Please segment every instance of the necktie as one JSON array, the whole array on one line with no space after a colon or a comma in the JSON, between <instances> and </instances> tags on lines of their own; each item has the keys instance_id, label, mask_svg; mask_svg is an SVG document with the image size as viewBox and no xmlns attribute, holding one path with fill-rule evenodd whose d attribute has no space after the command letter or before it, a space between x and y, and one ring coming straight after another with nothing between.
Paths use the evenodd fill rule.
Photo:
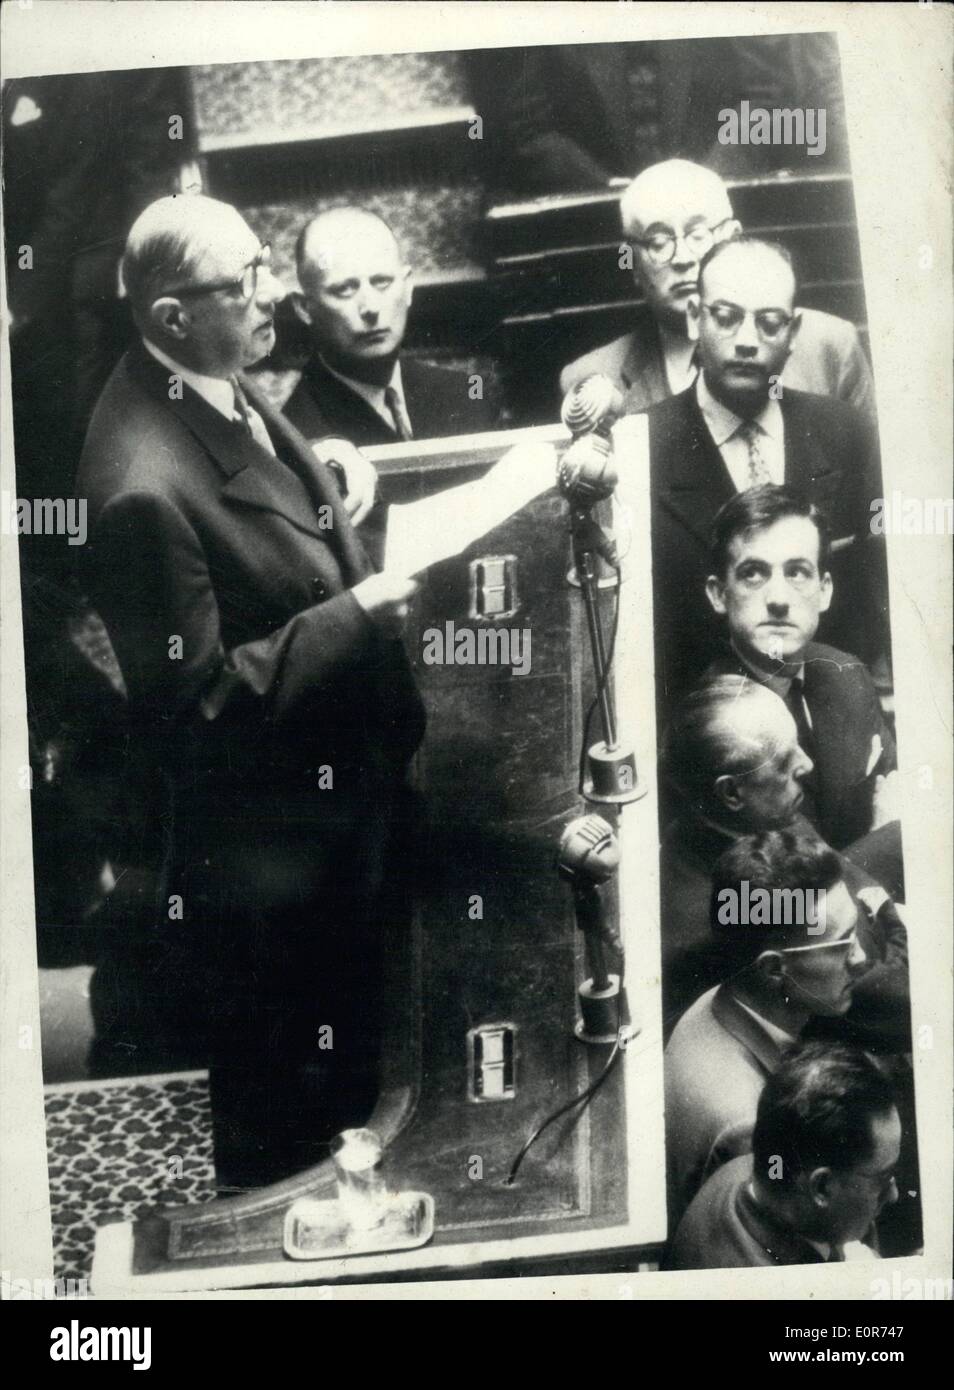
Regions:
<instances>
[{"instance_id":1,"label":"necktie","mask_svg":"<svg viewBox=\"0 0 954 1390\"><path fill-rule=\"evenodd\" d=\"M385 404L393 419L396 431L402 441L407 441L413 439L413 433L408 415L401 394L392 386L387 386L384 395Z\"/></svg>"},{"instance_id":2,"label":"necktie","mask_svg":"<svg viewBox=\"0 0 954 1390\"><path fill-rule=\"evenodd\" d=\"M797 731L799 744L810 757L814 757L814 742L811 727L809 723L804 696L804 683L801 677L795 676L791 681L785 702L795 722Z\"/></svg>"},{"instance_id":3,"label":"necktie","mask_svg":"<svg viewBox=\"0 0 954 1390\"><path fill-rule=\"evenodd\" d=\"M746 443L748 451L749 480L748 487L754 487L772 482L771 475L767 464L760 451L758 440L762 432L761 427L753 421L749 420L740 425L736 434Z\"/></svg>"},{"instance_id":4,"label":"necktie","mask_svg":"<svg viewBox=\"0 0 954 1390\"><path fill-rule=\"evenodd\" d=\"M263 420L250 404L237 380L233 378L232 383L234 394L236 419L253 439L270 455L275 456L275 450Z\"/></svg>"}]
</instances>

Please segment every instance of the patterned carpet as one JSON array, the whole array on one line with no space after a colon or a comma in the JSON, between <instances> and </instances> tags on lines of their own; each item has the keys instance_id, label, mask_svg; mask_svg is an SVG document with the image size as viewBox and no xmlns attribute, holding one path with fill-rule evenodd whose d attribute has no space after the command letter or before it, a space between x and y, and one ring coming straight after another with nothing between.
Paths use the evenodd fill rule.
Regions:
<instances>
[{"instance_id":1,"label":"patterned carpet","mask_svg":"<svg viewBox=\"0 0 954 1390\"><path fill-rule=\"evenodd\" d=\"M112 1222L135 1220L157 1206L209 1201L215 1196L207 1076L203 1072L110 1081L71 1083L46 1087L45 1098L55 1278L78 1278L90 1275L96 1228Z\"/></svg>"}]
</instances>

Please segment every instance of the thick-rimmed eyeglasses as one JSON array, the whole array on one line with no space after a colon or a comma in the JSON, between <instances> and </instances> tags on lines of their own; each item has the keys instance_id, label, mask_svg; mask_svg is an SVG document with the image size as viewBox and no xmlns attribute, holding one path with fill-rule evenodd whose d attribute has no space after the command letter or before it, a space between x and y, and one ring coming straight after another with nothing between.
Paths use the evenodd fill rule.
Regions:
<instances>
[{"instance_id":1,"label":"thick-rimmed eyeglasses","mask_svg":"<svg viewBox=\"0 0 954 1390\"><path fill-rule=\"evenodd\" d=\"M691 253L694 259L699 260L715 245L716 233L732 219L728 217L711 227L705 224L698 225L681 236L670 230L662 230L644 238L630 238L633 244L640 247L654 266L661 267L671 262L675 255L678 243L682 241Z\"/></svg>"},{"instance_id":2,"label":"thick-rimmed eyeglasses","mask_svg":"<svg viewBox=\"0 0 954 1390\"><path fill-rule=\"evenodd\" d=\"M744 307L725 301L710 303L703 301L701 306L708 312L718 336L724 338L735 337L749 313ZM753 310L752 315L759 337L766 342L771 342L779 338L792 324L794 317L781 310L771 309Z\"/></svg>"},{"instance_id":3,"label":"thick-rimmed eyeglasses","mask_svg":"<svg viewBox=\"0 0 954 1390\"><path fill-rule=\"evenodd\" d=\"M234 292L244 302L250 301L257 290L258 282L258 273L261 268L271 269L271 248L269 243L263 243L255 257L243 267L241 274L236 278L179 287L166 291L167 296L179 298L195 297L200 295L222 291Z\"/></svg>"}]
</instances>

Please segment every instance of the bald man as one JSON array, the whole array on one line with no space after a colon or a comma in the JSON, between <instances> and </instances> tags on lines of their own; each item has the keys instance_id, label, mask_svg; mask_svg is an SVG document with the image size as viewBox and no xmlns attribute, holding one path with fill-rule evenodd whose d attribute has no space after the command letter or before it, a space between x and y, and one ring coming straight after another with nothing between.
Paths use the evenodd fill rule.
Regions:
<instances>
[{"instance_id":1,"label":"bald man","mask_svg":"<svg viewBox=\"0 0 954 1390\"><path fill-rule=\"evenodd\" d=\"M301 292L292 299L296 314L308 328L314 352L285 408L286 415L310 439L323 435L340 435L357 447L478 432L499 427L500 419L490 372L478 362L465 369L425 362L401 355L413 290L412 272L391 229L378 215L357 207L340 207L321 212L302 229L295 252Z\"/></svg>"},{"instance_id":2,"label":"bald man","mask_svg":"<svg viewBox=\"0 0 954 1390\"><path fill-rule=\"evenodd\" d=\"M645 169L626 189L619 204L623 236L633 250L633 280L646 302L636 310L632 331L570 363L560 375L560 390L565 394L576 382L593 373L607 374L623 392L627 412L636 414L690 386L698 375L694 341L690 339L686 318L690 298L697 290L700 261L714 244L736 237L743 229L734 215L726 186L716 173L688 161L673 158ZM845 320L818 310L802 308L800 330L782 374L782 386L848 401L875 424L872 375L855 327Z\"/></svg>"},{"instance_id":3,"label":"bald man","mask_svg":"<svg viewBox=\"0 0 954 1390\"><path fill-rule=\"evenodd\" d=\"M159 768L168 794L152 989L170 991L210 1029L210 1085L216 1172L221 1192L263 1185L320 1162L337 1130L367 1122L376 1094L376 1047L380 1023L381 929L390 831L406 765L423 735L424 713L398 636L415 584L373 571L332 475L301 436L242 375L272 348L274 311L285 291L269 269L269 253L234 208L203 196L162 198L144 210L129 233L121 270L140 340L118 363L93 413L80 465L76 493L88 499L87 582L111 637L128 688L131 723L141 750Z\"/></svg>"}]
</instances>

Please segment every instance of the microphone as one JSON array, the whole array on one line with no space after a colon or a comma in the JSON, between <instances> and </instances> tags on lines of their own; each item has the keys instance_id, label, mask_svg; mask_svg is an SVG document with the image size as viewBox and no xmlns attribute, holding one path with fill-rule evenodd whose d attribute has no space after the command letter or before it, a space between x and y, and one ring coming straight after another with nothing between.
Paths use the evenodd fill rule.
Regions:
<instances>
[{"instance_id":1,"label":"microphone","mask_svg":"<svg viewBox=\"0 0 954 1390\"><path fill-rule=\"evenodd\" d=\"M618 933L607 923L599 888L616 874L620 861L620 845L612 827L600 816L589 814L575 819L566 826L561 837L556 861L559 874L571 884L577 927L583 932L587 965L592 977L583 982L578 991L582 1017L575 1029L576 1036L590 1043L608 1043L616 1039L621 1021L621 977L607 971L605 955L606 945L622 951Z\"/></svg>"},{"instance_id":2,"label":"microphone","mask_svg":"<svg viewBox=\"0 0 954 1390\"><path fill-rule=\"evenodd\" d=\"M622 412L622 395L609 378L599 373L583 379L566 394L561 411L562 421L573 437L573 441L562 457L558 469L558 486L565 497L578 506L588 507L611 496L618 482L618 473L612 455L611 429Z\"/></svg>"}]
</instances>

